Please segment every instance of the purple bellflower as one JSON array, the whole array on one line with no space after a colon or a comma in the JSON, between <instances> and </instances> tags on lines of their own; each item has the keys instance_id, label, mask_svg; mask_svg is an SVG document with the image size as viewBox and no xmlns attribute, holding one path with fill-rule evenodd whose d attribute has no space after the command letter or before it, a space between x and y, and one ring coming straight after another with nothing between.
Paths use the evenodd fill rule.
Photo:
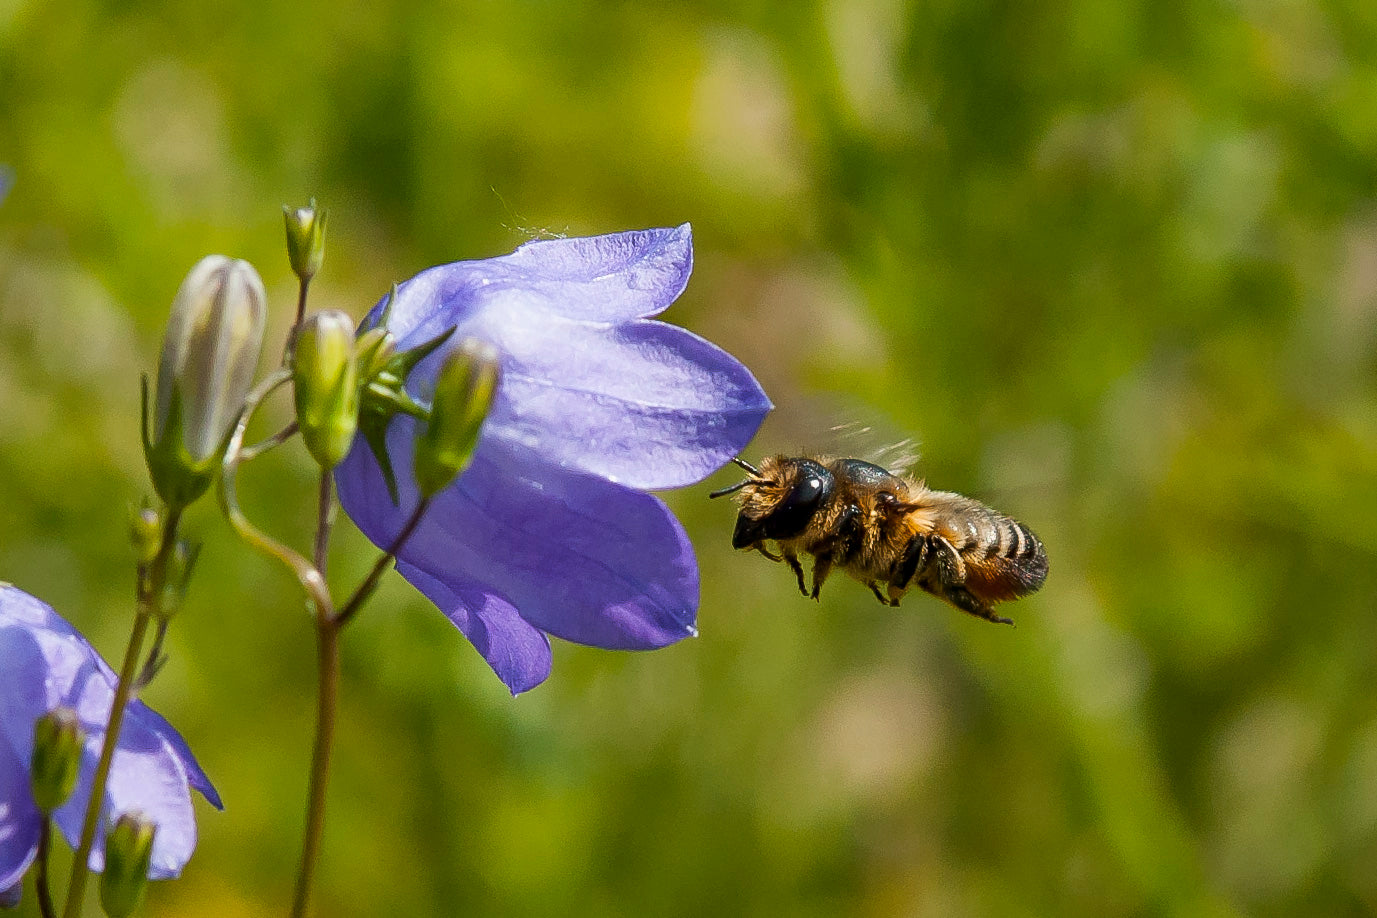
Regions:
<instances>
[{"instance_id":1,"label":"purple bellflower","mask_svg":"<svg viewBox=\"0 0 1377 918\"><path fill-rule=\"evenodd\" d=\"M478 338L500 353L501 380L470 467L440 493L398 556L397 568L461 630L515 695L541 683L551 671L550 636L607 649L652 650L694 634L699 587L695 553L682 527L663 502L643 490L681 487L698 482L738 453L752 438L772 405L750 372L726 352L682 328L652 320L683 292L692 269L692 234L688 224L675 228L530 242L505 256L433 267L399 286L387 318L401 351L456 329L447 346L418 364L407 382L413 395L427 396L445 353L464 338ZM388 429L387 451L398 479L400 506L394 505L377 462L360 436L336 475L342 507L375 544L388 546L419 500L410 470L417 422L399 414ZM379 303L364 324L376 323L385 304Z\"/></svg>"},{"instance_id":2,"label":"purple bellflower","mask_svg":"<svg viewBox=\"0 0 1377 918\"><path fill-rule=\"evenodd\" d=\"M13 894L36 853L42 817L34 802L29 776L36 720L57 707L74 709L87 738L74 794L53 813L56 824L73 848L77 844L117 680L111 668L72 626L41 601L10 585L0 585L0 703L0 890ZM219 809L222 801L181 737L159 714L135 700L127 710L107 787L104 818L107 828L121 814L137 810L158 826L148 875L152 880L177 877L195 848L196 830L189 788L194 788ZM103 828L91 855L91 869L99 871L104 865Z\"/></svg>"}]
</instances>

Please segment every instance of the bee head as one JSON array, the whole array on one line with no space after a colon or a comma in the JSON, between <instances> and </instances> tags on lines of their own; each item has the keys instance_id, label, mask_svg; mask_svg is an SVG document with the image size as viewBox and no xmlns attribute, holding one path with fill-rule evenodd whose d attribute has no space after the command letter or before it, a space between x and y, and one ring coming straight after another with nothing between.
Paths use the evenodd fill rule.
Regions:
<instances>
[{"instance_id":1,"label":"bee head","mask_svg":"<svg viewBox=\"0 0 1377 918\"><path fill-rule=\"evenodd\" d=\"M741 508L733 535L733 548L746 548L763 541L793 538L803 533L816 512L832 495L834 484L833 476L826 468L811 459L774 457L763 461L761 469L756 469L739 460L735 461L753 475L750 479L713 493L713 497L740 491Z\"/></svg>"}]
</instances>

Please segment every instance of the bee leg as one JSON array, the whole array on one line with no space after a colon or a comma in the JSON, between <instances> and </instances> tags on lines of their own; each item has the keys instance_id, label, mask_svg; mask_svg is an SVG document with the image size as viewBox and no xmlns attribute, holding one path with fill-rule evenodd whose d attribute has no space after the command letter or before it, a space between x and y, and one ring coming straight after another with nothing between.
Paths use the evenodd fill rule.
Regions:
<instances>
[{"instance_id":1,"label":"bee leg","mask_svg":"<svg viewBox=\"0 0 1377 918\"><path fill-rule=\"evenodd\" d=\"M877 581L867 581L867 585L880 603L887 606L897 606L898 602L897 598L886 597L880 590Z\"/></svg>"},{"instance_id":2,"label":"bee leg","mask_svg":"<svg viewBox=\"0 0 1377 918\"><path fill-rule=\"evenodd\" d=\"M942 597L959 609L980 618L996 623L1013 625L1013 620L997 615L989 604L972 594L965 586L965 566L957 552L950 542L939 536L931 536L931 543L935 553L935 563L937 578L936 587Z\"/></svg>"},{"instance_id":3,"label":"bee leg","mask_svg":"<svg viewBox=\"0 0 1377 918\"><path fill-rule=\"evenodd\" d=\"M1014 625L1011 619L997 615L989 604L983 602L972 594L963 585L957 584L947 585L943 584L943 596L959 609L975 616L994 623Z\"/></svg>"},{"instance_id":4,"label":"bee leg","mask_svg":"<svg viewBox=\"0 0 1377 918\"><path fill-rule=\"evenodd\" d=\"M787 563L794 573L796 577L800 591L806 598L809 594L806 584L805 577L803 569L796 555L786 552L782 552L783 560Z\"/></svg>"},{"instance_id":5,"label":"bee leg","mask_svg":"<svg viewBox=\"0 0 1377 918\"><path fill-rule=\"evenodd\" d=\"M783 559L779 556L774 554L764 547L763 543L755 543L752 548L766 557L770 560L776 562L781 562Z\"/></svg>"},{"instance_id":6,"label":"bee leg","mask_svg":"<svg viewBox=\"0 0 1377 918\"><path fill-rule=\"evenodd\" d=\"M916 536L909 543L902 557L894 569L890 579L891 589L903 589L926 570L929 558L929 536Z\"/></svg>"},{"instance_id":7,"label":"bee leg","mask_svg":"<svg viewBox=\"0 0 1377 918\"><path fill-rule=\"evenodd\" d=\"M830 573L833 563L831 555L820 555L815 557L813 569L813 585L810 597L818 601L820 597L820 589Z\"/></svg>"}]
</instances>

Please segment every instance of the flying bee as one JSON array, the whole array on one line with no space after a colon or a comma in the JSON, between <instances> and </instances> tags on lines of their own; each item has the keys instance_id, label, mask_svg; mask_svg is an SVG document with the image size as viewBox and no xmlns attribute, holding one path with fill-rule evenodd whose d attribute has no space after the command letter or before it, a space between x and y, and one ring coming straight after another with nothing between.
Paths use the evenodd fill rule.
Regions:
<instances>
[{"instance_id":1,"label":"flying bee","mask_svg":"<svg viewBox=\"0 0 1377 918\"><path fill-rule=\"evenodd\" d=\"M738 458L732 460L750 475L749 479L709 494L715 498L735 493L740 507L732 539L733 548L757 551L792 568L802 594L817 599L830 572L837 567L868 586L881 603L893 606L915 585L961 610L992 622L1013 624L993 611L994 604L1032 594L1044 584L1049 562L1042 543L1028 527L972 499L954 493L929 490L922 482L895 475L881 467L855 458L833 459L775 456L761 461L759 469ZM799 556L813 556L812 587L808 588Z\"/></svg>"}]
</instances>

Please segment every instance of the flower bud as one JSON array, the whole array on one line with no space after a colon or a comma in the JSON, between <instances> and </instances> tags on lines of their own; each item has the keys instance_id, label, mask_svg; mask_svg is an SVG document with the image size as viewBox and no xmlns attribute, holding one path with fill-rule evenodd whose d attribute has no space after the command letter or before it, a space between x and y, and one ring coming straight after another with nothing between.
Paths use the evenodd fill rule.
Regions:
<instances>
[{"instance_id":1,"label":"flower bud","mask_svg":"<svg viewBox=\"0 0 1377 918\"><path fill-rule=\"evenodd\" d=\"M49 816L70 797L77 781L85 737L76 713L72 708L60 707L49 712L36 721L30 772L31 789L39 811Z\"/></svg>"},{"instance_id":2,"label":"flower bud","mask_svg":"<svg viewBox=\"0 0 1377 918\"><path fill-rule=\"evenodd\" d=\"M130 541L137 561L141 564L150 563L156 556L161 547L163 532L163 522L159 512L145 503L136 510L131 507L129 521L129 529Z\"/></svg>"},{"instance_id":3,"label":"flower bud","mask_svg":"<svg viewBox=\"0 0 1377 918\"><path fill-rule=\"evenodd\" d=\"M323 468L330 470L342 460L350 448L358 425L359 407L359 384L354 349L353 321L341 311L328 310L311 316L302 324L296 342L293 358L293 367L297 421L307 449Z\"/></svg>"},{"instance_id":4,"label":"flower bud","mask_svg":"<svg viewBox=\"0 0 1377 918\"><path fill-rule=\"evenodd\" d=\"M478 442L481 428L494 400L499 376L499 353L493 345L474 339L466 339L450 352L437 375L429 421L417 440L414 459L415 478L423 496L430 497L445 487L468 466Z\"/></svg>"},{"instance_id":5,"label":"flower bud","mask_svg":"<svg viewBox=\"0 0 1377 918\"><path fill-rule=\"evenodd\" d=\"M103 909L110 918L126 918L137 909L146 887L156 826L139 813L124 813L105 839L105 864L101 879L101 901Z\"/></svg>"},{"instance_id":6,"label":"flower bud","mask_svg":"<svg viewBox=\"0 0 1377 918\"><path fill-rule=\"evenodd\" d=\"M323 260L324 238L328 214L324 209L317 210L313 198L309 206L299 208L283 207L289 258L294 272L301 281L309 282L319 270Z\"/></svg>"},{"instance_id":7,"label":"flower bud","mask_svg":"<svg viewBox=\"0 0 1377 918\"><path fill-rule=\"evenodd\" d=\"M193 543L186 540L177 540L167 558L167 564L163 577L161 589L154 599L151 610L156 617L164 621L170 620L180 609L184 602L200 552L200 543Z\"/></svg>"},{"instance_id":8,"label":"flower bud","mask_svg":"<svg viewBox=\"0 0 1377 918\"><path fill-rule=\"evenodd\" d=\"M4 889L0 889L0 910L7 910L17 908L21 901L22 895L22 882L16 881L13 885Z\"/></svg>"},{"instance_id":9,"label":"flower bud","mask_svg":"<svg viewBox=\"0 0 1377 918\"><path fill-rule=\"evenodd\" d=\"M144 448L155 490L169 505L179 508L191 503L208 488L253 380L263 341L266 308L264 287L256 271L248 262L210 255L194 266L177 292L165 335L158 375L153 430L149 435L145 394Z\"/></svg>"}]
</instances>

